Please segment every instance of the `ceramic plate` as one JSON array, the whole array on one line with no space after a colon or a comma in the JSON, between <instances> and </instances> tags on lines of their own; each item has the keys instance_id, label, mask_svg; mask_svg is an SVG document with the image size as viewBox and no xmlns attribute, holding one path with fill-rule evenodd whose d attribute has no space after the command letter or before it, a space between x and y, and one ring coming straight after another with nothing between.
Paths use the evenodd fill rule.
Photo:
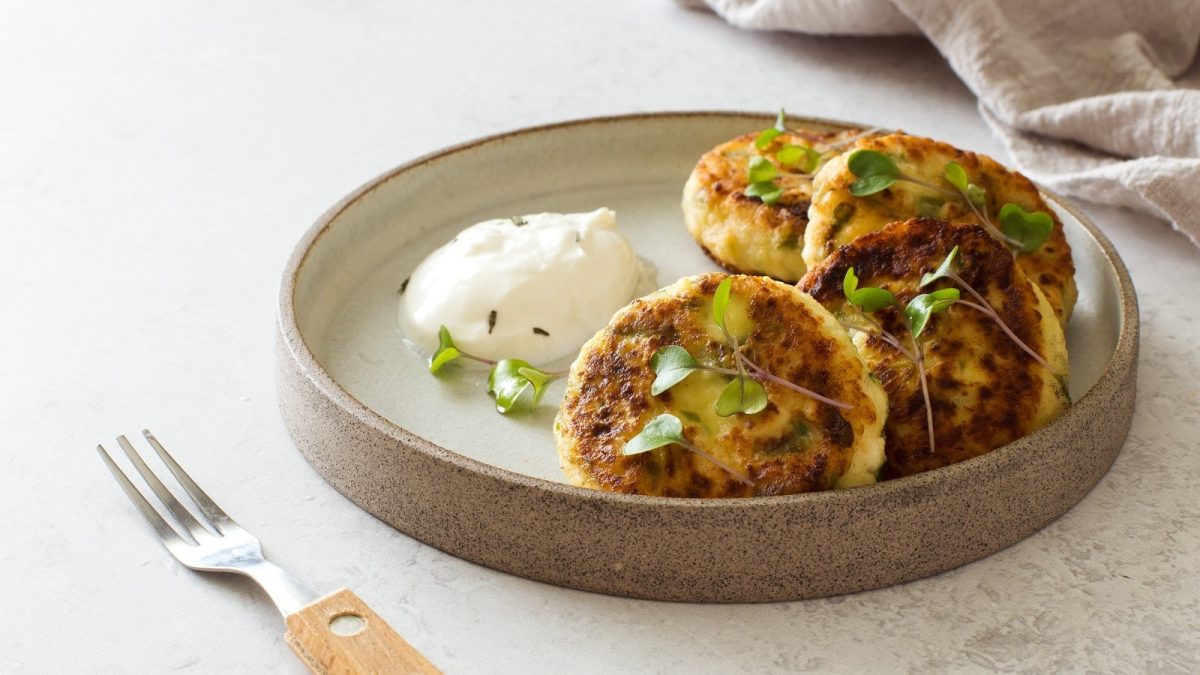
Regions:
<instances>
[{"instance_id":1,"label":"ceramic plate","mask_svg":"<svg viewBox=\"0 0 1200 675\"><path fill-rule=\"evenodd\" d=\"M609 206L640 255L655 265L661 286L687 275L716 270L684 229L679 205L683 183L699 156L718 142L770 125L772 116L737 113L666 113L583 120L494 136L420 158L374 180L326 213L301 241L284 275L280 305L279 380L283 417L304 456L343 494L399 530L461 557L535 579L607 593L689 601L762 601L795 599L862 590L925 576L969 562L1027 536L1075 504L1106 471L1122 445L1132 412L1137 340L1137 305L1126 270L1107 240L1075 209L1050 194L1074 252L1080 297L1068 330L1073 408L1047 428L982 457L917 476L853 490L736 500L684 500L607 494L565 485L558 465L551 425L564 384L557 383L532 416L500 416L485 391L486 373L433 378L423 357L407 348L397 325L398 289L421 259L466 226L488 218L543 211L578 212ZM797 125L834 129L846 126L828 121L793 119Z\"/></svg>"}]
</instances>

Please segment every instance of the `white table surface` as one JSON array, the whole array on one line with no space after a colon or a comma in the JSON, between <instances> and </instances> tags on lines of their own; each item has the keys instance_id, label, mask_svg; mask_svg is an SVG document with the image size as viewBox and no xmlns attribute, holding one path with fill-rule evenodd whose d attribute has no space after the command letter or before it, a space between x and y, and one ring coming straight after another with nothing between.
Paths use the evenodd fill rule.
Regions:
<instances>
[{"instance_id":1,"label":"white table surface","mask_svg":"<svg viewBox=\"0 0 1200 675\"><path fill-rule=\"evenodd\" d=\"M272 345L279 273L297 238L322 211L360 183L422 153L485 134L566 118L663 109L787 109L904 128L1008 159L975 111L975 101L930 46L917 39L841 39L745 33L662 0L610 2L207 2L10 0L0 5L0 475L0 670L7 672L300 672L274 607L246 581L189 572L168 556L116 487L93 451L95 443L151 426L228 511L261 537L271 558L324 591L350 585L434 662L449 672L983 671L988 670L1200 671L1200 403L1197 295L1200 252L1166 224L1128 211L1084 205L1122 252L1140 293L1143 332L1137 412L1128 442L1109 475L1078 506L1043 531L994 556L937 577L855 596L771 605L707 606L634 601L547 586L467 563L412 540L368 516L325 484L294 449L275 406Z\"/></svg>"}]
</instances>

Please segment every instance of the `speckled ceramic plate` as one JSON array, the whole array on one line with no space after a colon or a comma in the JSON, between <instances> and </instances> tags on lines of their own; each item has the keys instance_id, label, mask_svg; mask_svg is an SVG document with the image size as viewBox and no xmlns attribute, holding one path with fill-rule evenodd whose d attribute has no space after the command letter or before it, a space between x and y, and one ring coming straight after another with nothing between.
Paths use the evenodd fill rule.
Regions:
<instances>
[{"instance_id":1,"label":"speckled ceramic plate","mask_svg":"<svg viewBox=\"0 0 1200 675\"><path fill-rule=\"evenodd\" d=\"M465 559L530 578L586 590L657 599L728 602L790 600L864 590L931 575L972 561L1020 540L1050 522L1082 498L1107 470L1124 443L1133 409L1138 331L1136 299L1127 272L1112 246L1076 209L1051 196L1075 253L1080 297L1069 331L1073 408L1052 425L984 456L927 473L860 489L734 500L688 500L617 495L565 485L557 465L551 426L561 388L551 391L535 414L521 419L496 415L481 377L432 378L422 358L405 347L396 325L398 288L419 261L463 227L486 218L538 211L578 212L609 205L640 254L657 265L661 283L714 268L683 228L679 205L683 183L698 157L717 142L769 125L771 116L731 113L665 113L584 120L494 136L420 158L371 181L323 215L301 240L285 271L281 292L278 355L280 403L284 419L301 452L336 489L374 515L413 537ZM796 124L839 129L835 122L795 119Z\"/></svg>"}]
</instances>

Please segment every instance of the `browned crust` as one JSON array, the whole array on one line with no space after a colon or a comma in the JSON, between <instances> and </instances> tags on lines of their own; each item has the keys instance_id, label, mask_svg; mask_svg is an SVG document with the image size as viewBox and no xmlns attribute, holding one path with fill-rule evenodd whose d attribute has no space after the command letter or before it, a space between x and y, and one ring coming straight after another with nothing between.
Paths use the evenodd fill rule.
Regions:
<instances>
[{"instance_id":1,"label":"browned crust","mask_svg":"<svg viewBox=\"0 0 1200 675\"><path fill-rule=\"evenodd\" d=\"M655 397L649 394L654 375L649 365L653 355L661 346L682 345L704 363L733 365L729 346L711 338L705 326L713 293L725 274L706 274L683 294L656 295L638 300L619 312L574 365L557 424L560 448L569 447L570 458L604 491L682 497L730 497L785 494L827 489L848 469L856 432L838 410L767 382L770 403L765 411L752 416L736 416L716 447L703 448L750 475L755 487L746 486L701 457L676 446L634 456L623 456L621 449L652 418L667 410L682 419L688 440L696 439L697 429L673 403L672 390ZM875 406L854 379L863 372L854 355L822 334L821 325L785 286L761 277L735 276L733 293L747 300L748 313L755 327L744 342L743 353L776 375L868 411ZM790 451L797 422L811 430L804 451ZM765 438L760 430L779 423L788 432ZM872 412L864 412L860 420L874 421Z\"/></svg>"},{"instance_id":2,"label":"browned crust","mask_svg":"<svg viewBox=\"0 0 1200 675\"><path fill-rule=\"evenodd\" d=\"M1027 276L1041 288L1057 314L1065 325L1075 301L1076 291L1074 279L1075 271L1071 250L1060 219L1044 200L1035 184L1020 172L1010 170L989 156L963 149L933 139L900 133L861 138L853 148L875 150L889 154L900 153L915 163L924 163L929 155L948 158L962 165L971 180L986 190L987 200L985 211L994 223L998 223L998 214L1003 204L1012 201L1029 211L1043 211L1052 217L1054 227L1047 241L1039 249L1017 255L1018 263ZM954 222L978 222L977 216L965 206L960 206L955 212L943 215ZM828 186L832 189L848 190L855 177L847 170ZM885 190L877 195L865 198L877 208L886 208L891 196L891 190ZM890 215L898 221L919 215L895 207Z\"/></svg>"},{"instance_id":3,"label":"browned crust","mask_svg":"<svg viewBox=\"0 0 1200 675\"><path fill-rule=\"evenodd\" d=\"M825 143L857 134L858 130L831 132L796 129L781 134L760 152L754 144L759 132L748 133L716 146L700 158L693 172L697 188L706 195L706 207L714 224L730 221L736 223L736 236L747 239L754 245L794 248L798 260L803 246L812 189L812 177L792 171L774 161L774 154L786 144L802 144ZM779 184L785 189L775 204L764 204L760 198L746 195L747 181L746 169L748 161L758 153L776 164L780 172ZM692 233L705 253L723 268L733 273L770 276L792 284L797 278L785 278L766 270L749 268L744 262L718 256L706 242L706 230Z\"/></svg>"},{"instance_id":4,"label":"browned crust","mask_svg":"<svg viewBox=\"0 0 1200 675\"><path fill-rule=\"evenodd\" d=\"M1031 432L1045 415L1043 389L1052 386L1060 400L1065 400L1065 385L1014 344L993 321L969 307L955 306L933 317L921 339L925 346L935 424L936 453L930 450L925 417L926 412L914 364L879 338L869 337L862 355L889 395L889 415L886 426L887 477L904 476L961 461L984 453ZM879 286L892 291L903 304L919 293L955 285L944 279L924 289L916 288L921 275L934 270L955 245L960 248L961 276L991 303L1013 332L1039 354L1047 354L1041 325L1047 320L1038 310L1038 296L1005 247L977 225L951 224L937 219L919 218L890 225L842 247L806 275L797 286L835 313L854 313L844 298L842 283L847 270L853 266L862 286ZM888 308L874 314L887 330L907 342L907 333L900 312ZM961 378L960 364L969 364L977 381Z\"/></svg>"}]
</instances>

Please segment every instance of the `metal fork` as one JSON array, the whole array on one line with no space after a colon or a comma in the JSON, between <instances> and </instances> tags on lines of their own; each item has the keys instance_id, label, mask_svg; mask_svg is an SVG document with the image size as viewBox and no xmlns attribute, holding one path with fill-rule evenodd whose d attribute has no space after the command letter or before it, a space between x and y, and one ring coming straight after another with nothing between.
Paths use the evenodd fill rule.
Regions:
<instances>
[{"instance_id":1,"label":"metal fork","mask_svg":"<svg viewBox=\"0 0 1200 675\"><path fill-rule=\"evenodd\" d=\"M130 500L150 524L171 554L182 564L194 570L236 573L250 577L267 592L283 615L288 629L285 640L314 673L356 673L360 672L433 673L440 672L352 592L344 588L322 598L289 573L264 558L259 540L229 517L180 466L151 432L143 430L142 434L200 512L198 516L178 501L123 434L116 440L143 479L182 529L178 530L158 512L100 444L97 451Z\"/></svg>"}]
</instances>

